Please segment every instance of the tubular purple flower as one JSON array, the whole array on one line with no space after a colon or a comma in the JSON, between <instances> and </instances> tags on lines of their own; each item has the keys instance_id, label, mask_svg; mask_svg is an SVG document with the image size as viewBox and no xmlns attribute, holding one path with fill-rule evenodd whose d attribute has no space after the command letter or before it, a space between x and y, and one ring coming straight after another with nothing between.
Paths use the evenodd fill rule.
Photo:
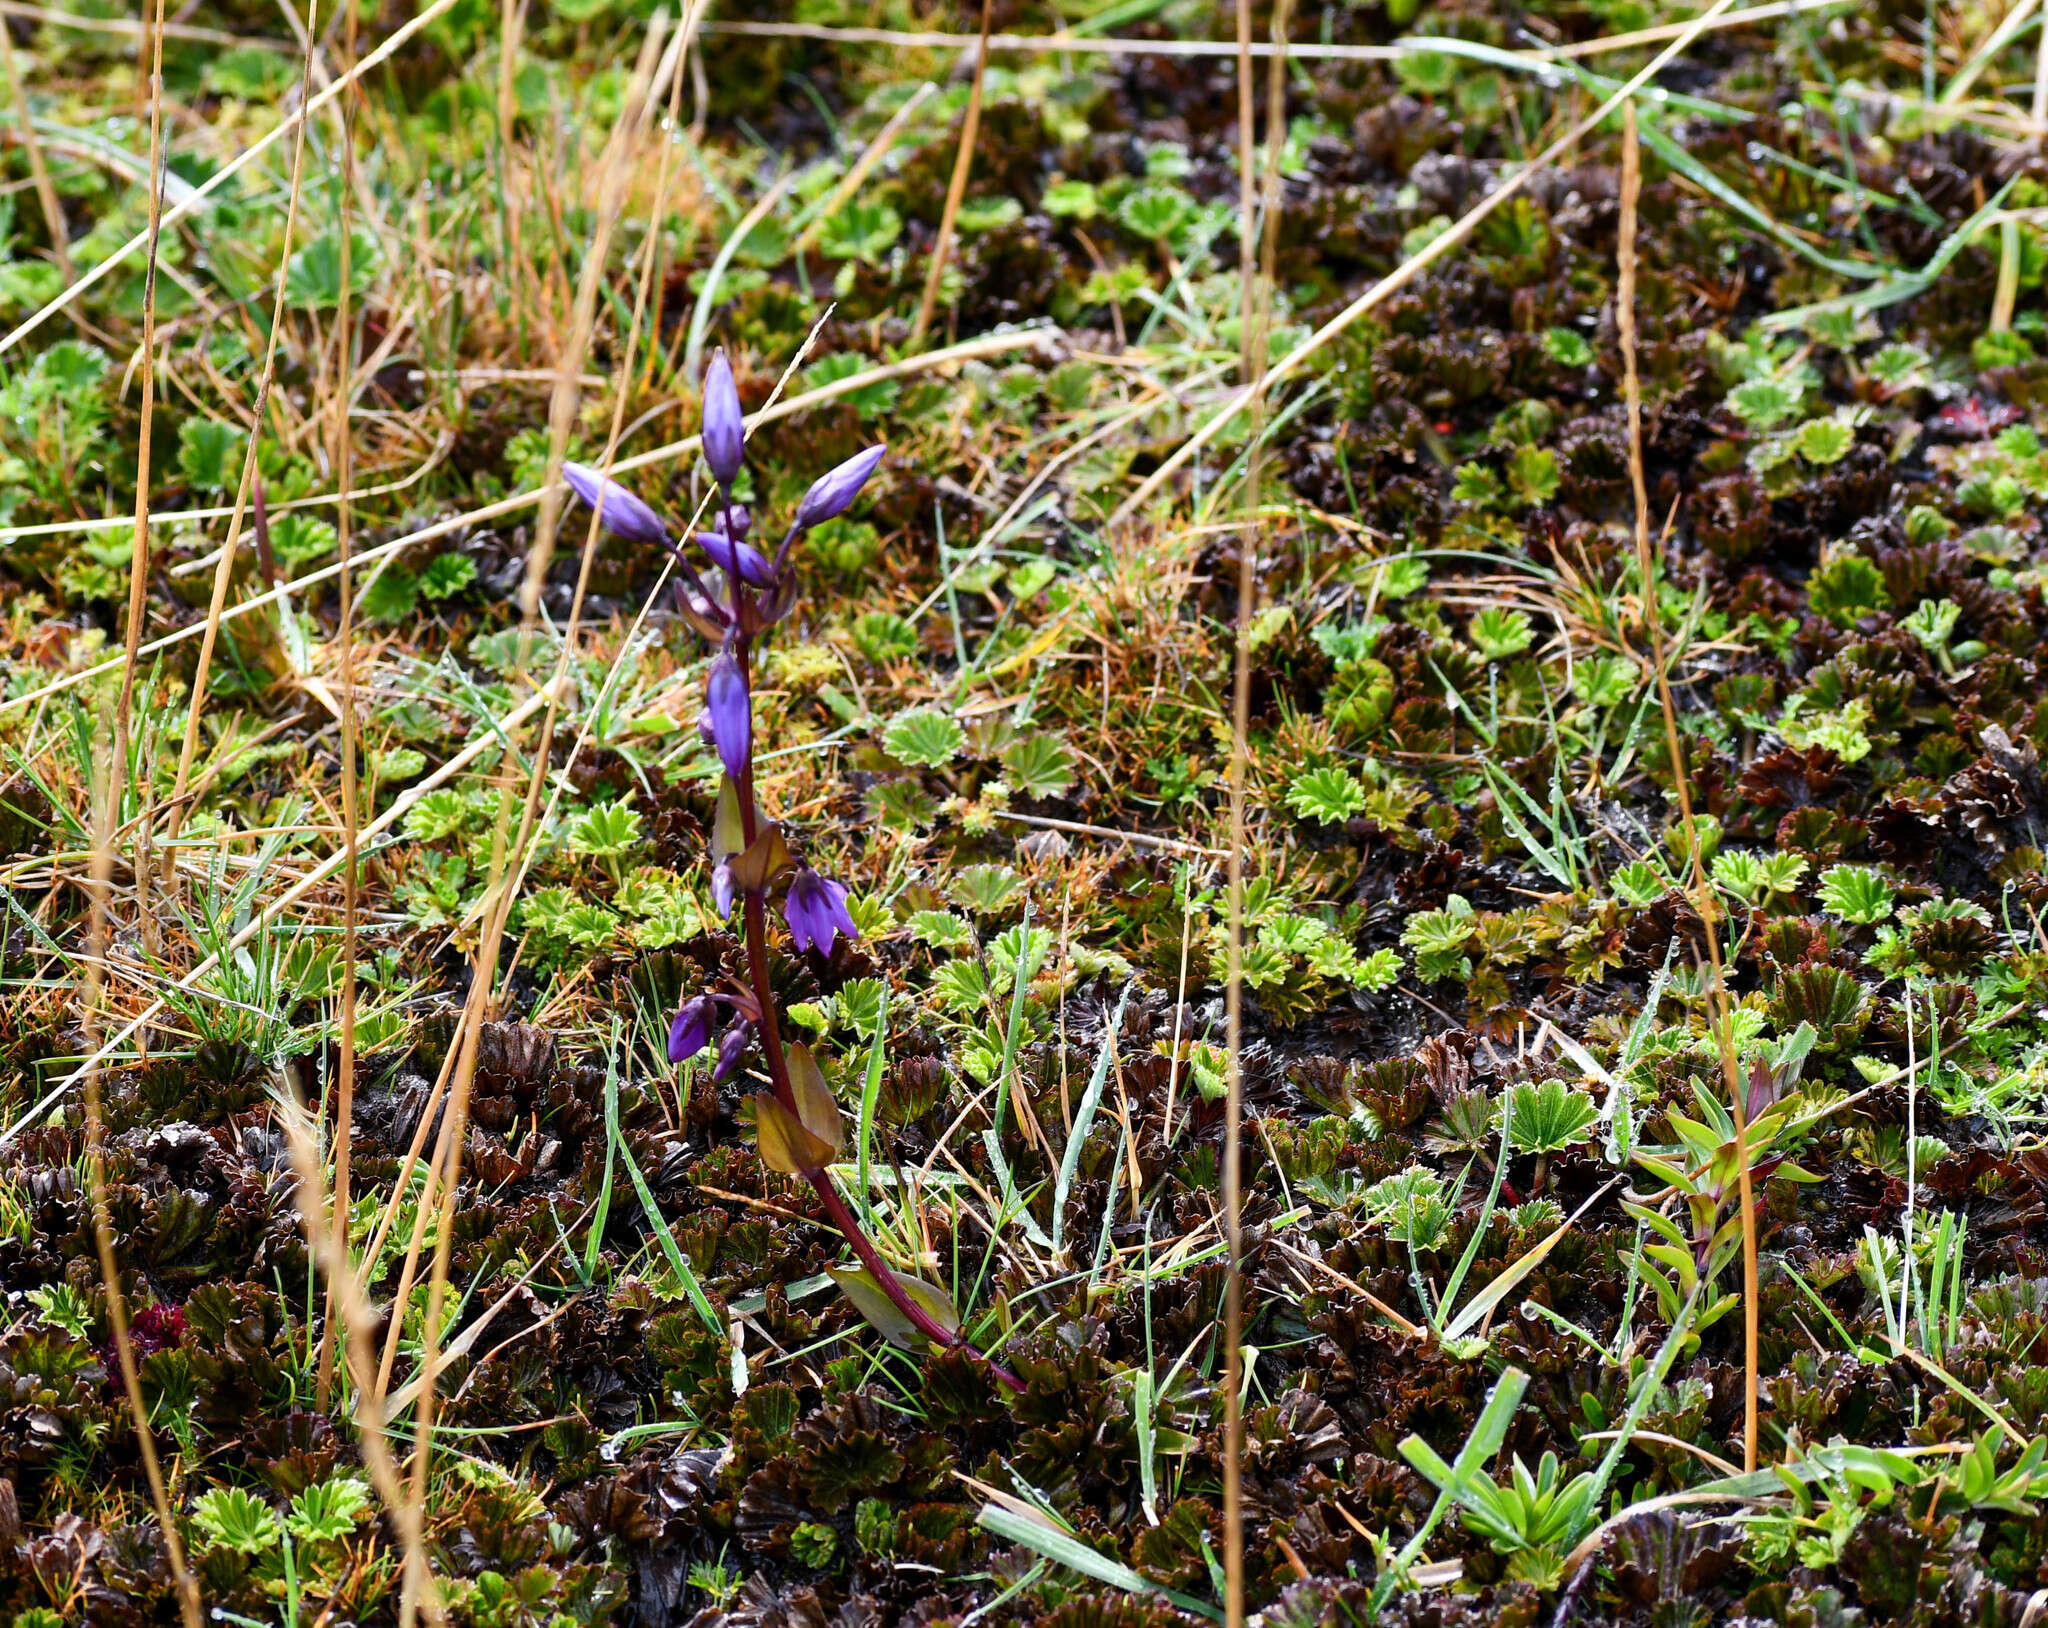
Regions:
<instances>
[{"instance_id":1,"label":"tubular purple flower","mask_svg":"<svg viewBox=\"0 0 2048 1628\"><path fill-rule=\"evenodd\" d=\"M682 1003L671 1026L668 1044L668 1058L673 1063L680 1063L699 1054L709 1045L713 1012L711 997L700 995Z\"/></svg>"},{"instance_id":2,"label":"tubular purple flower","mask_svg":"<svg viewBox=\"0 0 2048 1628\"><path fill-rule=\"evenodd\" d=\"M629 542L666 545L669 541L667 530L652 508L622 485L601 475L594 469L580 463L564 462L563 478L586 504L599 511L601 523L614 534Z\"/></svg>"},{"instance_id":3,"label":"tubular purple flower","mask_svg":"<svg viewBox=\"0 0 2048 1628\"><path fill-rule=\"evenodd\" d=\"M752 1041L752 1024L743 1019L733 1023L721 1039L713 1077L716 1082L723 1082L738 1070Z\"/></svg>"},{"instance_id":4,"label":"tubular purple flower","mask_svg":"<svg viewBox=\"0 0 2048 1628\"><path fill-rule=\"evenodd\" d=\"M767 557L747 543L733 541L717 532L701 532L696 535L696 543L712 561L729 575L736 575L750 586L763 589L773 587L778 580L775 568Z\"/></svg>"},{"instance_id":5,"label":"tubular purple flower","mask_svg":"<svg viewBox=\"0 0 2048 1628\"><path fill-rule=\"evenodd\" d=\"M713 737L726 772L737 781L744 777L751 757L751 702L744 677L737 661L731 654L725 653L716 658L710 668L707 690L707 712Z\"/></svg>"},{"instance_id":6,"label":"tubular purple flower","mask_svg":"<svg viewBox=\"0 0 2048 1628\"><path fill-rule=\"evenodd\" d=\"M793 881L783 904L793 943L801 950L816 948L821 955L830 957L838 934L857 940L859 933L846 907L847 888L806 866Z\"/></svg>"},{"instance_id":7,"label":"tubular purple flower","mask_svg":"<svg viewBox=\"0 0 2048 1628\"><path fill-rule=\"evenodd\" d=\"M743 414L727 355L721 349L714 357L705 375L703 394L702 450L706 463L721 487L730 487L742 465L745 432Z\"/></svg>"},{"instance_id":8,"label":"tubular purple flower","mask_svg":"<svg viewBox=\"0 0 2048 1628\"><path fill-rule=\"evenodd\" d=\"M737 896L737 885L728 862L720 862L714 865L711 875L711 889L714 904L722 920L730 920L733 906Z\"/></svg>"},{"instance_id":9,"label":"tubular purple flower","mask_svg":"<svg viewBox=\"0 0 2048 1628\"><path fill-rule=\"evenodd\" d=\"M886 444L879 444L855 455L821 477L813 484L800 504L793 524L796 529L807 529L839 515L849 508L886 453Z\"/></svg>"}]
</instances>

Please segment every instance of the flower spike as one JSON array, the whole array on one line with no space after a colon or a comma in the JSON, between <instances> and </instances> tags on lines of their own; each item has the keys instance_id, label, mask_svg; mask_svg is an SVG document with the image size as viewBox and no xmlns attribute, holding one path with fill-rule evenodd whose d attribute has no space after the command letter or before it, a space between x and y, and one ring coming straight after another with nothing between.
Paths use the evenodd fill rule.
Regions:
<instances>
[{"instance_id":1,"label":"flower spike","mask_svg":"<svg viewBox=\"0 0 2048 1628\"><path fill-rule=\"evenodd\" d=\"M759 1040L756 1078L769 1088L752 1095L758 1154L766 1167L806 1182L860 1264L827 1270L859 1311L888 1338L914 1351L933 1346L985 1360L995 1381L1013 1394L1024 1390L1018 1377L974 1345L946 1293L898 1271L883 1256L841 1196L828 1168L843 1146L845 1128L822 1069L805 1046L784 1041L764 918L778 890L793 949L830 958L842 939L859 939L845 886L796 861L780 828L753 799L753 722L748 674L756 637L793 613L799 578L788 562L797 537L849 510L887 453L880 444L862 451L812 483L771 557L747 541L754 517L732 499L731 485L743 465L745 425L728 358L715 355L704 379L702 452L720 490L707 531L669 542L651 509L576 465L571 480L617 532L650 539L660 535L675 563L677 604L685 617L719 649L709 668L700 732L724 765L708 836L709 890L720 919L740 917L746 977L685 1002L671 1025L670 1057L680 1062L715 1046L712 1079L722 1083L741 1073ZM714 1042L714 1012L722 1004L733 1014ZM707 558L724 580L700 566Z\"/></svg>"},{"instance_id":2,"label":"flower spike","mask_svg":"<svg viewBox=\"0 0 2048 1628\"><path fill-rule=\"evenodd\" d=\"M807 866L798 872L785 898L784 911L793 941L799 950L817 949L820 954L829 958L840 933L852 941L860 935L846 907L847 889Z\"/></svg>"},{"instance_id":3,"label":"flower spike","mask_svg":"<svg viewBox=\"0 0 2048 1628\"><path fill-rule=\"evenodd\" d=\"M728 358L722 349L714 357L705 375L703 397L702 450L707 464L720 486L729 488L741 469L745 435L744 418Z\"/></svg>"},{"instance_id":4,"label":"flower spike","mask_svg":"<svg viewBox=\"0 0 2048 1628\"><path fill-rule=\"evenodd\" d=\"M751 758L751 700L738 662L729 654L721 654L711 665L707 689L707 713L711 734L727 774L738 780L746 774Z\"/></svg>"},{"instance_id":5,"label":"flower spike","mask_svg":"<svg viewBox=\"0 0 2048 1628\"><path fill-rule=\"evenodd\" d=\"M711 997L699 995L683 1003L678 1010L669 1035L668 1056L671 1063L680 1063L698 1055L709 1045L713 1010Z\"/></svg>"},{"instance_id":6,"label":"flower spike","mask_svg":"<svg viewBox=\"0 0 2048 1628\"><path fill-rule=\"evenodd\" d=\"M766 589L776 585L778 578L775 568L764 554L745 542L736 542L718 532L701 532L696 535L696 543L710 559L730 576L736 575L749 586Z\"/></svg>"},{"instance_id":7,"label":"flower spike","mask_svg":"<svg viewBox=\"0 0 2048 1628\"><path fill-rule=\"evenodd\" d=\"M835 517L849 508L887 452L886 445L878 444L855 455L821 477L813 484L800 504L793 524L796 530L808 529Z\"/></svg>"},{"instance_id":8,"label":"flower spike","mask_svg":"<svg viewBox=\"0 0 2048 1628\"><path fill-rule=\"evenodd\" d=\"M667 529L650 506L619 483L580 463L566 461L562 467L564 479L585 503L599 512L600 522L610 531L628 542L663 545L669 542Z\"/></svg>"}]
</instances>

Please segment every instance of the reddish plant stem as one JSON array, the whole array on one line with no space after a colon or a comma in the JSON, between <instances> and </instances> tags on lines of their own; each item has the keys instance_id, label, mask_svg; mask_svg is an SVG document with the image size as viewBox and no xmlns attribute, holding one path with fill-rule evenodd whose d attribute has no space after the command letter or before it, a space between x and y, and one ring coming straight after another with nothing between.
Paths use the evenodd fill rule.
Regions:
<instances>
[{"instance_id":1,"label":"reddish plant stem","mask_svg":"<svg viewBox=\"0 0 2048 1628\"><path fill-rule=\"evenodd\" d=\"M945 1328L908 1293L836 1191L825 1169L803 1171L838 1231L892 1304L927 1338L947 1349L960 1349L986 1363L997 1381L1013 1393L1023 1392L1022 1381L957 1331ZM742 893L744 937L750 983L759 1010L762 1051L776 1099L792 1116L800 1118L777 1025L765 940L766 894L750 889ZM753 790L752 754L750 750L738 790L744 844L750 848L757 836ZM732 647L751 706L750 636L741 631L733 637ZM737 579L732 585L736 618L743 600Z\"/></svg>"},{"instance_id":2,"label":"reddish plant stem","mask_svg":"<svg viewBox=\"0 0 2048 1628\"><path fill-rule=\"evenodd\" d=\"M1000 1363L982 1351L956 1330L947 1330L915 1302L859 1226L823 1169L804 1173L832 1219L875 1281L896 1307L928 1338L943 1347L962 1351L986 1363L993 1377L1006 1389L1019 1395L1025 1390L1021 1380Z\"/></svg>"},{"instance_id":3,"label":"reddish plant stem","mask_svg":"<svg viewBox=\"0 0 2048 1628\"><path fill-rule=\"evenodd\" d=\"M764 894L750 890L743 894L744 927L749 977L760 1013L761 1039L766 1066L778 1100L795 1116L798 1108L788 1076L786 1058L781 1045L768 975L765 936L766 899Z\"/></svg>"}]
</instances>

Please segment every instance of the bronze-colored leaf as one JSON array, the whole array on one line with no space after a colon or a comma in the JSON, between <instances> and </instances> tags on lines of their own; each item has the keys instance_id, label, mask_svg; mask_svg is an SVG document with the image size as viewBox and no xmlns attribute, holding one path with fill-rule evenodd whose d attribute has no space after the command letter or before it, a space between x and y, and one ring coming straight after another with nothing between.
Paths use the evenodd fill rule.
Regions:
<instances>
[{"instance_id":1,"label":"bronze-colored leaf","mask_svg":"<svg viewBox=\"0 0 2048 1628\"><path fill-rule=\"evenodd\" d=\"M791 855L777 828L768 823L745 852L730 860L730 868L735 885L744 892L764 891L774 879L793 864Z\"/></svg>"},{"instance_id":2,"label":"bronze-colored leaf","mask_svg":"<svg viewBox=\"0 0 2048 1628\"><path fill-rule=\"evenodd\" d=\"M756 1113L756 1133L760 1157L772 1170L791 1175L807 1175L822 1168L831 1161L835 1150L815 1136L771 1094L759 1093L752 1098Z\"/></svg>"},{"instance_id":3,"label":"bronze-colored leaf","mask_svg":"<svg viewBox=\"0 0 2048 1628\"><path fill-rule=\"evenodd\" d=\"M843 1119L833 1094L808 1048L800 1043L786 1047L787 1065L800 1121L812 1137L829 1149L828 1158L836 1158L844 1144Z\"/></svg>"}]
</instances>

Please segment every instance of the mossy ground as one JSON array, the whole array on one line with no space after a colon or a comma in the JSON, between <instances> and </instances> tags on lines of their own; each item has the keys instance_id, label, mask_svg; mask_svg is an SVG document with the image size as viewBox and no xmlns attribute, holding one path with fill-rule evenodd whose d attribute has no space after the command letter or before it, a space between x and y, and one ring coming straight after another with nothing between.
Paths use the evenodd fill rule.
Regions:
<instances>
[{"instance_id":1,"label":"mossy ground","mask_svg":"<svg viewBox=\"0 0 2048 1628\"><path fill-rule=\"evenodd\" d=\"M639 0L535 0L507 62L499 9L457 0L312 124L288 254L288 139L165 232L155 291L150 546L120 807L103 808L124 668L146 298L136 255L0 353L0 1614L19 1626L176 1620L168 1555L116 1361L89 1197L83 1081L45 1097L126 1025L94 1083L104 1100L107 1216L168 1495L206 1605L222 1621L393 1621L401 1613L399 1528L369 1488L346 1363L320 1406L326 1275L308 1258L290 1104L310 1103L333 1179L345 900L342 706L354 705L360 845L350 1242L386 1354L394 1448L415 1425L439 1206L408 1151L429 1147L493 888L523 865L482 1028L448 1239L426 1548L451 1621L836 1625L1201 1621L1222 1608L1221 1242L1233 652L1251 647L1245 755L1245 1460L1247 1598L1270 1624L2030 1623L2048 1542L2047 171L2026 126L2039 41L1994 7L1822 7L1697 36L1639 106L1643 478L1654 575L1640 569L1617 319L1618 120L1590 131L1452 251L1315 350L1273 390L1257 459L1240 413L1152 497L1120 509L1189 437L1230 411L1242 334L1236 63L1230 56L999 51L929 333L914 331L973 95L957 44L864 43L724 26L738 22L974 32L980 12L771 5L712 15L659 117L615 136L651 21ZM623 478L680 526L702 497L694 366L723 345L749 410L913 362L763 425L741 496L773 527L828 464L879 438L891 454L850 516L806 539L796 615L767 644L757 693L765 802L851 888L863 935L784 981L863 1145L843 1189L905 1266L943 1283L1024 1384L884 1343L831 1288L841 1243L803 1184L766 1171L739 1114L745 1084L664 1055L682 995L741 970L709 896L714 755L698 738L706 650L675 612L660 557L564 515L529 631L519 612L558 373L583 379L555 454L647 456ZM1488 0L1296 7L1267 341L1276 358L1441 234L1659 45L1535 56L1691 14L1633 0L1516 8ZM74 24L12 18L15 59L39 141L9 140L0 321L20 323L147 224L148 97L136 38L81 0ZM273 12L236 1L180 12L164 45L171 204L297 106L304 53ZM282 263L276 381L259 427L265 503L229 581L193 750L180 774L201 630L235 506ZM1236 14L1197 0L1098 7L1092 34L1167 42L1235 38ZM1745 1459L1746 1276L1737 1166L1755 1193L1759 1482ZM413 14L317 17L316 91ZM569 675L531 842L508 856L537 744L534 684ZM869 177L828 210L853 158L915 100ZM1075 15L994 7L997 32L1048 33ZM343 664L337 561L351 545L354 669ZM105 954L90 953L96 874L106 878Z\"/></svg>"}]
</instances>

